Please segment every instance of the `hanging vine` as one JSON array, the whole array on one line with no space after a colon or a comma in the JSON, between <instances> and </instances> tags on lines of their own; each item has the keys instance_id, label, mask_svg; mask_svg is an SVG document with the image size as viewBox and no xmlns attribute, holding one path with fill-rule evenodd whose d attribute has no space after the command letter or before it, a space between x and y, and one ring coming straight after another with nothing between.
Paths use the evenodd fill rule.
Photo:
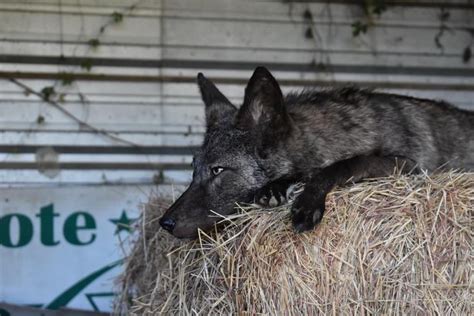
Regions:
<instances>
[{"instance_id":1,"label":"hanging vine","mask_svg":"<svg viewBox=\"0 0 474 316\"><path fill-rule=\"evenodd\" d=\"M82 120L60 105L66 101L66 94L60 91L60 87L69 87L73 85L75 81L75 72L69 71L59 72L57 78L52 85L45 86L38 91L14 78L9 78L10 81L20 87L26 95L35 95L46 103L58 110L70 118L78 124L80 128L103 135L114 141L131 146L137 147L138 145L114 135L104 130L96 128ZM98 29L95 36L87 40L88 49L85 53L86 56L98 50L101 44L101 39L109 28L122 23L125 17L130 16L142 0L137 1L137 2L121 11L115 11L110 14L107 19ZM89 72L93 67L93 60L89 57L84 57L80 63L80 68ZM60 36L61 50L59 60L65 60L62 44L64 41L62 33L62 17L60 20ZM88 104L86 96L80 92L76 93L83 106ZM35 121L39 125L45 124L46 120L44 116L40 114ZM59 2L59 14L62 15L62 6Z\"/></svg>"},{"instance_id":2,"label":"hanging vine","mask_svg":"<svg viewBox=\"0 0 474 316\"><path fill-rule=\"evenodd\" d=\"M368 29L376 25L376 20L381 17L382 13L387 10L387 6L384 0L363 0L359 1L364 13L363 19L355 21L351 24L352 30L352 35L355 37L359 36L359 35L367 33Z\"/></svg>"},{"instance_id":3,"label":"hanging vine","mask_svg":"<svg viewBox=\"0 0 474 316\"><path fill-rule=\"evenodd\" d=\"M351 23L352 36L356 38L365 34L372 28L377 27L377 22L381 20L384 12L388 11L388 1L382 0L358 0L357 2L363 13L362 17ZM434 45L444 54L444 46L442 40L444 35L448 34L453 34L457 31L466 32L470 33L470 40L460 54L463 63L469 63L472 58L472 47L474 44L474 28L453 27L449 25L451 14L446 8L442 7L439 16L439 26L434 36ZM321 35L317 30L314 20L313 14L308 7L302 14L302 18L305 26L304 37L307 39L315 40L316 44L320 46L318 43L322 43ZM320 68L326 69L326 64L314 61L314 64ZM291 9L290 12L292 14L294 10L293 5L295 1L286 0ZM327 6L331 5L328 1Z\"/></svg>"},{"instance_id":4,"label":"hanging vine","mask_svg":"<svg viewBox=\"0 0 474 316\"><path fill-rule=\"evenodd\" d=\"M447 23L450 17L450 12L445 9L446 8L441 8L441 12L439 15L439 22L440 22L438 30L434 38L435 46L439 49L444 53L444 46L441 41L441 39L447 30L451 33L454 31L447 25Z\"/></svg>"},{"instance_id":5,"label":"hanging vine","mask_svg":"<svg viewBox=\"0 0 474 316\"><path fill-rule=\"evenodd\" d=\"M25 93L34 95L40 98L45 102L61 112L74 121L79 125L80 129L85 130L104 135L112 140L131 146L138 147L138 145L134 143L116 136L104 130L95 127L80 119L68 111L57 102L51 99L51 96L54 95L54 91L51 90L50 87L46 87L41 90L41 92L38 92L21 82L13 78L8 79L16 85L23 89ZM40 115L37 119L37 124L43 124L45 121L44 117Z\"/></svg>"}]
</instances>

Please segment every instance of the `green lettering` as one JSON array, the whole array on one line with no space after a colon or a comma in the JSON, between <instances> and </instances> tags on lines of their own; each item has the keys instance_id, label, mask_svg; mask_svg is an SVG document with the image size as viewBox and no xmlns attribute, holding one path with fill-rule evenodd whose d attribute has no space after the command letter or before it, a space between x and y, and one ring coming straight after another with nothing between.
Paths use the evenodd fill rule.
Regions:
<instances>
[{"instance_id":1,"label":"green lettering","mask_svg":"<svg viewBox=\"0 0 474 316\"><path fill-rule=\"evenodd\" d=\"M85 212L77 212L70 215L66 220L64 224L63 231L65 239L70 243L74 245L87 245L92 243L96 239L96 234L92 233L90 237L87 241L82 241L79 239L78 232L81 230L87 230L96 229L96 224L94 218L89 214ZM81 225L78 223L80 218L83 218L83 224Z\"/></svg>"},{"instance_id":2,"label":"green lettering","mask_svg":"<svg viewBox=\"0 0 474 316\"><path fill-rule=\"evenodd\" d=\"M31 221L27 216L20 214L10 214L0 218L0 244L6 247L11 248L16 248L24 246L32 240L33 236L33 225ZM19 233L18 240L16 244L12 241L11 234L11 223L13 218L16 218L18 222L18 229Z\"/></svg>"},{"instance_id":3,"label":"green lettering","mask_svg":"<svg viewBox=\"0 0 474 316\"><path fill-rule=\"evenodd\" d=\"M58 217L59 215L58 213L54 213L54 208L53 204L51 204L41 208L39 213L36 215L40 220L40 239L42 244L46 246L54 246L59 244L59 241L54 241L54 217Z\"/></svg>"}]
</instances>

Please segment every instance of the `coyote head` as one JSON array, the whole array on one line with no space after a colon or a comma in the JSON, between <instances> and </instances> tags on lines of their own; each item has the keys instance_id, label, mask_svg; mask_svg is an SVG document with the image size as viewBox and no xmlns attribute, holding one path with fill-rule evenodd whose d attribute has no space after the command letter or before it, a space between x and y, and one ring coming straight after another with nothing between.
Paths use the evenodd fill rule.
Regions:
<instances>
[{"instance_id":1,"label":"coyote head","mask_svg":"<svg viewBox=\"0 0 474 316\"><path fill-rule=\"evenodd\" d=\"M267 69L258 66L248 83L242 106L238 109L220 92L214 84L201 73L196 77L205 107L207 129L202 146L194 155L192 181L187 189L166 212L160 220L161 226L175 236L181 238L191 238L197 236L198 228L204 230L211 228L220 219L216 214L227 215L235 212L236 202L251 203L256 193L268 183L289 173L292 167L287 155L286 140L292 135L292 123L285 106L281 90L277 82Z\"/></svg>"}]
</instances>

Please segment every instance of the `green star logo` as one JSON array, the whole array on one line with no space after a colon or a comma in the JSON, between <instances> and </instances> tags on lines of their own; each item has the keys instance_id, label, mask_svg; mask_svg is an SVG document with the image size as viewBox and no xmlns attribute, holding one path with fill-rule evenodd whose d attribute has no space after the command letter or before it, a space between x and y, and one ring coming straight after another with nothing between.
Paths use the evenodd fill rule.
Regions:
<instances>
[{"instance_id":1,"label":"green star logo","mask_svg":"<svg viewBox=\"0 0 474 316\"><path fill-rule=\"evenodd\" d=\"M115 234L117 234L124 230L129 233L131 233L132 229L132 224L138 219L132 219L128 217L125 210L123 210L121 215L120 218L116 219L109 219L109 221L116 225L116 229Z\"/></svg>"}]
</instances>

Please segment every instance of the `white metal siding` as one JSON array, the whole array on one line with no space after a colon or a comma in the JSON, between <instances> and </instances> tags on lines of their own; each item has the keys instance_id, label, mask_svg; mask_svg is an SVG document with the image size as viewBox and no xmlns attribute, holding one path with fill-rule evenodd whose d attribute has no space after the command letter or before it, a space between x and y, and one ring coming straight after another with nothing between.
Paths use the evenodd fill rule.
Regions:
<instances>
[{"instance_id":1,"label":"white metal siding","mask_svg":"<svg viewBox=\"0 0 474 316\"><path fill-rule=\"evenodd\" d=\"M463 63L463 50L470 45L473 50L474 6L471 1L397 1L398 5L389 4L388 9L365 34L353 38L351 23L364 17L361 7L355 4L321 1L167 0L115 1L75 0L3 0L0 4L0 74L2 78L0 85L0 183L70 183L151 182L158 169L163 169L165 178L182 180L189 174L179 170L188 168L192 146L199 146L203 133L203 108L195 82L196 73L201 71L214 80L229 98L239 104L242 98L244 86L256 65L267 65L280 82L284 91L305 86L323 86L353 83L394 92L429 98L442 98L460 107L474 110L474 62ZM55 84L61 73L73 73L75 78L71 86L62 87L57 81L56 89L63 93L65 102L60 106L89 124L140 146L136 148L86 130L52 106L23 91L7 78L14 78L37 91ZM35 157L36 148L52 145L59 153L61 171L57 177L51 179L38 172ZM98 37L101 26L110 21L112 12L124 12L123 22L107 27L97 48L92 48L87 41ZM443 23L449 27L440 38L443 49L436 47L435 36L440 31L442 6L450 17ZM79 66L87 57L93 66L89 72ZM310 24L302 15L308 9L312 14L314 23ZM313 27L314 39L304 37L308 27ZM39 125L38 117L45 118ZM81 102L81 94L87 102Z\"/></svg>"}]
</instances>

